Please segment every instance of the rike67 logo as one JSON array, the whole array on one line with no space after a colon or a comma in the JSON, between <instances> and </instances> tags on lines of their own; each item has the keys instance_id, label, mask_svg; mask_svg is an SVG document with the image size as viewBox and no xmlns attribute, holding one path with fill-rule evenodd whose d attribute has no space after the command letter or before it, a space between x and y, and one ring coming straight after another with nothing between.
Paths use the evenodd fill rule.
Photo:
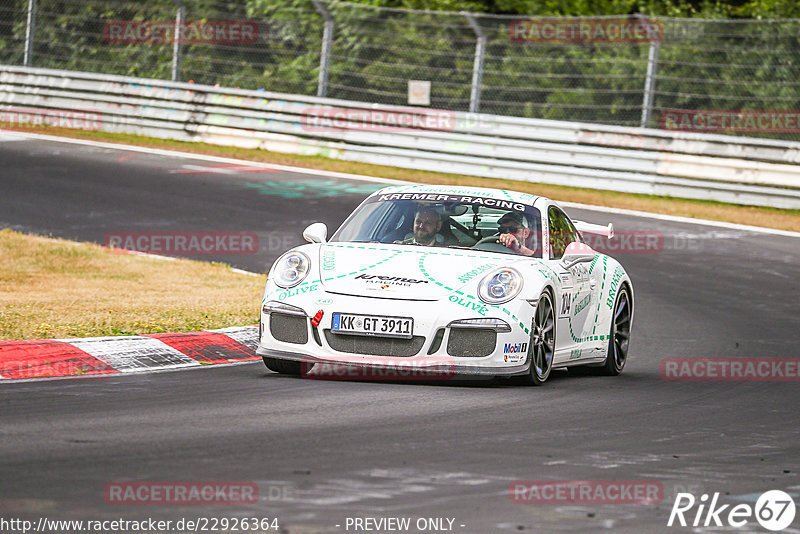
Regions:
<instances>
[{"instance_id":1,"label":"rike67 logo","mask_svg":"<svg viewBox=\"0 0 800 534\"><path fill-rule=\"evenodd\" d=\"M796 512L795 502L789 494L779 490L770 490L759 496L754 506L747 504L738 504L734 506L727 504L719 504L719 492L714 493L709 500L709 494L704 494L698 499L690 493L678 493L666 526L717 527L728 526L738 528L743 527L753 520L757 521L763 528L775 532L781 531L789 527L794 520Z\"/></svg>"}]
</instances>

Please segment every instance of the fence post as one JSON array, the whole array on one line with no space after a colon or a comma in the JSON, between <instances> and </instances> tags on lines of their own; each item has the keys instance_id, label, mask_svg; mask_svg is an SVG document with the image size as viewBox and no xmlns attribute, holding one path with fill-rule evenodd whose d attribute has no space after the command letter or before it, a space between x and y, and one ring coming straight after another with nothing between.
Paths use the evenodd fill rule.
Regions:
<instances>
[{"instance_id":1,"label":"fence post","mask_svg":"<svg viewBox=\"0 0 800 534\"><path fill-rule=\"evenodd\" d=\"M325 5L319 0L311 0L318 13L324 18L324 25L319 72L317 97L325 97L327 93L327 86L329 74L329 68L334 26L334 19Z\"/></svg>"},{"instance_id":2,"label":"fence post","mask_svg":"<svg viewBox=\"0 0 800 534\"><path fill-rule=\"evenodd\" d=\"M177 7L174 36L171 81L180 81L181 74L182 52L182 30L185 24L185 7L182 0L177 0Z\"/></svg>"},{"instance_id":3,"label":"fence post","mask_svg":"<svg viewBox=\"0 0 800 534\"><path fill-rule=\"evenodd\" d=\"M648 59L644 89L641 120L640 126L644 128L648 127L652 111L653 101L653 94L654 96L660 41L663 35L658 38L651 38ZM643 23L647 23L649 19L642 18Z\"/></svg>"},{"instance_id":4,"label":"fence post","mask_svg":"<svg viewBox=\"0 0 800 534\"><path fill-rule=\"evenodd\" d=\"M24 55L23 65L27 67L31 66L33 53L33 45L35 33L35 22L36 0L28 0L27 14L26 31Z\"/></svg>"},{"instance_id":5,"label":"fence post","mask_svg":"<svg viewBox=\"0 0 800 534\"><path fill-rule=\"evenodd\" d=\"M479 112L484 58L487 38L483 29L477 22L471 13L463 10L460 14L464 15L477 38L476 46L474 56L473 74L471 90L469 111L475 113Z\"/></svg>"}]
</instances>

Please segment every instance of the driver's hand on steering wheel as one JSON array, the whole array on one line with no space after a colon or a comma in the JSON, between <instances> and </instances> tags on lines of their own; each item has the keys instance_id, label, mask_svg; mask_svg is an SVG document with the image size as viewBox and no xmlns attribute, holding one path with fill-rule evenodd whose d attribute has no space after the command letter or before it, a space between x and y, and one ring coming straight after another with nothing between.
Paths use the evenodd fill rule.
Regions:
<instances>
[{"instance_id":1,"label":"driver's hand on steering wheel","mask_svg":"<svg viewBox=\"0 0 800 534\"><path fill-rule=\"evenodd\" d=\"M497 242L502 244L513 251L517 252L520 248L520 244L517 238L513 234L509 233L505 233L498 236Z\"/></svg>"},{"instance_id":2,"label":"driver's hand on steering wheel","mask_svg":"<svg viewBox=\"0 0 800 534\"><path fill-rule=\"evenodd\" d=\"M528 256L534 255L535 251L525 246L520 242L519 238L512 233L502 233L498 235L497 242L503 245L515 253Z\"/></svg>"}]
</instances>

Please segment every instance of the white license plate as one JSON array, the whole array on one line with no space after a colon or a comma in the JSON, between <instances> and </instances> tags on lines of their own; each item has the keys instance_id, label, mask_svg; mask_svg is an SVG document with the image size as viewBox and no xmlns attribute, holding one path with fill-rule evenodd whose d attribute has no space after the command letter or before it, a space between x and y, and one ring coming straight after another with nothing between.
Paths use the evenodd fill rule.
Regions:
<instances>
[{"instance_id":1,"label":"white license plate","mask_svg":"<svg viewBox=\"0 0 800 534\"><path fill-rule=\"evenodd\" d=\"M337 333L343 333L361 335L368 335L388 337L398 337L411 338L413 330L413 319L405 317L392 317L369 315L338 313L333 313L331 331Z\"/></svg>"}]
</instances>

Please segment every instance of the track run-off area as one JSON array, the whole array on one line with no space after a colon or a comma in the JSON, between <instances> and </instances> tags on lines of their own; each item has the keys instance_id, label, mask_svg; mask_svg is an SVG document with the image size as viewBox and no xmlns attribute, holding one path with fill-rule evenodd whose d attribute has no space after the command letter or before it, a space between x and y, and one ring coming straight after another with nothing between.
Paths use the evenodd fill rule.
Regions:
<instances>
[{"instance_id":1,"label":"track run-off area","mask_svg":"<svg viewBox=\"0 0 800 534\"><path fill-rule=\"evenodd\" d=\"M800 237L786 233L567 206L571 217L598 224L613 223L617 234L631 236L621 250L607 250L624 264L634 282L636 312L627 367L620 377L598 377L555 371L544 388L523 387L506 381L422 383L310 380L273 374L259 361L227 366L200 366L165 372L39 381L0 380L0 519L153 520L171 521L207 519L208 532L232 532L230 519L270 519L256 531L303 533L372 532L719 532L734 528L709 526L692 526L698 507L685 514L688 525L667 525L678 494L717 496L724 523L731 507L742 504L754 507L761 493L780 489L800 501L800 380L689 380L665 374L664 362L682 358L800 359ZM333 231L362 199L385 184L318 171L303 172L282 167L0 132L0 228L103 244L141 235L201 234L249 236L248 245L230 240L200 254L173 246L151 252L224 262L262 275L282 252L302 243L301 230L320 220ZM617 498L573 500L539 498L514 488L532 488L532 481L624 488L657 487L656 498L641 503ZM123 500L125 488L154 482L170 488L225 484L238 490L211 501ZM740 532L764 530L752 516ZM659 237L636 245L635 235ZM800 517L785 532L800 532Z\"/></svg>"}]
</instances>

